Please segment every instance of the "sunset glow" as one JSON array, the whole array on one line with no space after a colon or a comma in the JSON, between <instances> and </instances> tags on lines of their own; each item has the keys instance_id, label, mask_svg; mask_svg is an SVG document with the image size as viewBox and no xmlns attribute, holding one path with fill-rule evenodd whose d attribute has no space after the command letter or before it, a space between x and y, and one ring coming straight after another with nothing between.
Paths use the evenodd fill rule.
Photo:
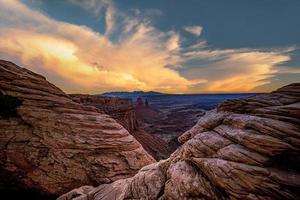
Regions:
<instances>
[{"instance_id":1,"label":"sunset glow","mask_svg":"<svg viewBox=\"0 0 300 200\"><path fill-rule=\"evenodd\" d=\"M98 32L85 25L78 25L52 18L38 8L39 4L34 6L26 1L8 0L0 0L0 57L17 63L34 71L42 74L50 81L56 84L67 92L100 93L110 91L152 90L171 93L227 92L241 92L258 91L260 86L268 85L264 90L273 90L272 77L287 71L291 74L299 73L298 69L285 67L284 63L291 60L292 52L298 49L296 45L279 48L211 48L208 42L202 35L206 28L197 23L193 26L187 25L180 30L163 30L156 28L150 16L161 13L152 11L154 14L142 18L122 11L114 1L88 1L84 3L70 0L65 2L71 7L75 7L83 10L91 9L93 4L95 9L91 15L98 16L103 13L104 19L99 20L99 27L104 27L104 33ZM191 37L194 42L186 45L187 37Z\"/></svg>"}]
</instances>

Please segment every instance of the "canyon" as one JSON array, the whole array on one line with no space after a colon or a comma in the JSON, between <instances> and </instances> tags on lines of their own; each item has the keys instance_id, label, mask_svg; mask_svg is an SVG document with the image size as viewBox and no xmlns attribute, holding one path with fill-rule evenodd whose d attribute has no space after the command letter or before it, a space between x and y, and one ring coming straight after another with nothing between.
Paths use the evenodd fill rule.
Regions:
<instances>
[{"instance_id":1,"label":"canyon","mask_svg":"<svg viewBox=\"0 0 300 200\"><path fill-rule=\"evenodd\" d=\"M0 60L0 128L1 132L0 139L0 186L1 192L10 191L10 198L17 191L34 191L39 195L37 199L50 199L67 200L156 199L265 199L300 199L300 83L290 84L271 93L252 96L246 98L226 100L215 109L201 113L195 125L179 136L177 149L171 154L165 141L149 132L146 125L139 122L146 108L137 108L128 100L118 98L76 94L68 95L54 85L50 83L42 76L4 60Z\"/></svg>"},{"instance_id":2,"label":"canyon","mask_svg":"<svg viewBox=\"0 0 300 200\"><path fill-rule=\"evenodd\" d=\"M168 158L171 152L171 150L166 142L158 137L145 131L141 126L142 122L141 123L142 116L145 116L145 112L141 113L136 111L140 110L139 107L134 104L131 99L123 99L116 97L106 97L102 96L92 95L72 94L74 95L70 95L73 101L80 103L84 105L93 106L97 108L101 111L109 115L124 127L130 134L134 136L136 140L140 142L144 149L150 154L157 160ZM138 117L137 114L141 114Z\"/></svg>"},{"instance_id":3,"label":"canyon","mask_svg":"<svg viewBox=\"0 0 300 200\"><path fill-rule=\"evenodd\" d=\"M269 94L263 94L239 100L228 100L219 105L216 109L208 112L198 121L196 125L179 137L179 141L182 145L167 159L145 166L133 177L116 181L110 184L104 184L97 187L85 186L73 190L57 199L59 200L95 200L126 199L246 199L256 199L260 200L271 199L300 199L300 175L299 171L300 161L300 83L295 83L281 88Z\"/></svg>"},{"instance_id":4,"label":"canyon","mask_svg":"<svg viewBox=\"0 0 300 200\"><path fill-rule=\"evenodd\" d=\"M180 145L177 139L180 135L194 126L197 122L199 118L205 114L205 112L216 108L218 104L227 99L237 99L249 97L256 94L250 93L215 94L165 94L151 91L149 92L121 92L105 93L100 96L107 95L114 98L118 97L124 99L131 100L132 104L133 104L136 120L138 122L139 128L162 140L166 143L171 152L174 152Z\"/></svg>"}]
</instances>

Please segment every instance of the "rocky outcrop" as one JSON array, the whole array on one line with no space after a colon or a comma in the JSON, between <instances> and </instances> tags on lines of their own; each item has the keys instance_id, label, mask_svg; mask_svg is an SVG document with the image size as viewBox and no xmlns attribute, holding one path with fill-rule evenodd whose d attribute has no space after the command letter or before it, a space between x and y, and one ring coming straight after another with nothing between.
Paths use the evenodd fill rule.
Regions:
<instances>
[{"instance_id":1,"label":"rocky outcrop","mask_svg":"<svg viewBox=\"0 0 300 200\"><path fill-rule=\"evenodd\" d=\"M183 134L178 140L183 144L167 159L144 167L133 177L116 181L110 184L103 184L97 187L83 187L74 190L60 197L59 200L94 200L125 199L247 199L258 199L262 200L269 199L300 199L300 122L300 83L288 85L270 94L264 94L245 99L225 101L216 109L206 113L193 128Z\"/></svg>"},{"instance_id":2,"label":"rocky outcrop","mask_svg":"<svg viewBox=\"0 0 300 200\"><path fill-rule=\"evenodd\" d=\"M136 110L132 104L131 99L123 99L116 97L109 97L90 95L73 94L69 96L71 96L73 100L84 105L93 106L99 109L99 111L109 115L119 123L126 129L128 130L130 134L134 136L136 140L140 142L144 149L157 160L168 158L171 152L166 142L152 134L149 133L140 128L136 117Z\"/></svg>"},{"instance_id":3,"label":"rocky outcrop","mask_svg":"<svg viewBox=\"0 0 300 200\"><path fill-rule=\"evenodd\" d=\"M11 183L12 178L19 183L11 187L18 185L19 189L34 189L49 194L62 194L73 188L83 185L97 185L132 176L142 167L155 161L142 147L127 130L113 119L92 106L86 106L76 103L67 95L58 88L50 83L43 77L9 62L0 60L0 95L6 97L12 97L13 102L15 98L22 103L15 105L15 115L9 116L0 115L0 157L1 167L0 171L1 179L1 187L5 186L5 181Z\"/></svg>"},{"instance_id":4,"label":"rocky outcrop","mask_svg":"<svg viewBox=\"0 0 300 200\"><path fill-rule=\"evenodd\" d=\"M126 129L130 132L130 133L138 129L138 126L134 110L130 99L123 99L116 97L108 97L92 95L71 94L70 96L71 96L73 100L84 105L93 106L97 108L104 113L109 115L119 123Z\"/></svg>"}]
</instances>

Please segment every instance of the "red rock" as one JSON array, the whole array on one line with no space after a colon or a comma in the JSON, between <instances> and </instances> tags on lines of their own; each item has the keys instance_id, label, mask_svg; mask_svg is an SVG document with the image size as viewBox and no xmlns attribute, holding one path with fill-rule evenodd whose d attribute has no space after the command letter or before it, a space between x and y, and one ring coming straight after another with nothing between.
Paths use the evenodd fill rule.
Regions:
<instances>
[{"instance_id":1,"label":"red rock","mask_svg":"<svg viewBox=\"0 0 300 200\"><path fill-rule=\"evenodd\" d=\"M74 95L70 95L74 101L89 106L93 106L99 109L99 111L109 115L119 123L126 129L128 130L130 134L134 136L137 141L139 141L146 151L156 159L158 160L167 158L171 153L166 142L152 134L148 133L139 126L137 117L141 119L140 113L140 109L138 110L135 109L130 99L123 99L116 97L109 97L90 95L83 95L78 94Z\"/></svg>"},{"instance_id":2,"label":"red rock","mask_svg":"<svg viewBox=\"0 0 300 200\"><path fill-rule=\"evenodd\" d=\"M134 175L142 167L155 161L150 155L149 155L127 130L113 119L92 106L87 106L74 102L71 98L58 88L50 83L43 77L24 68L19 67L12 63L0 60L0 94L9 95L22 100L22 104L16 108L17 117L6 117L0 116L0 152L1 174L5 174L7 178L14 177L19 181L23 188L34 189L49 194L61 194L81 185L91 185L107 183ZM1 181L6 181L4 177Z\"/></svg>"},{"instance_id":3,"label":"red rock","mask_svg":"<svg viewBox=\"0 0 300 200\"><path fill-rule=\"evenodd\" d=\"M91 188L87 191L78 193L78 188L60 197L59 200L68 200L73 199L80 200L141 199L239 199L257 199L261 200L270 199L300 199L300 122L300 83L288 85L269 94L263 94L244 99L225 101L216 109L206 113L193 128L180 136L179 141L183 144L168 159L150 165L143 168L133 177L116 181L110 184L105 184L95 188ZM74 194L80 195L75 198Z\"/></svg>"}]
</instances>

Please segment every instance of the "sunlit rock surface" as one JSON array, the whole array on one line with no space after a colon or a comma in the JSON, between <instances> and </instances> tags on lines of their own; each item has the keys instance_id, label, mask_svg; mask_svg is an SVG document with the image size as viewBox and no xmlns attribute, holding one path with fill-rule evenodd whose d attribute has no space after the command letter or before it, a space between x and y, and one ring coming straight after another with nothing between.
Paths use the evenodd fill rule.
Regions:
<instances>
[{"instance_id":1,"label":"sunlit rock surface","mask_svg":"<svg viewBox=\"0 0 300 200\"><path fill-rule=\"evenodd\" d=\"M245 99L225 101L216 109L206 113L193 128L182 135L178 140L183 144L167 159L144 167L135 176L108 184L103 184L95 188L87 186L75 189L59 198L59 200L95 200L126 199L249 199L300 199L300 158L299 154L300 142L300 83L289 85L269 94L264 94Z\"/></svg>"},{"instance_id":2,"label":"sunlit rock surface","mask_svg":"<svg viewBox=\"0 0 300 200\"><path fill-rule=\"evenodd\" d=\"M84 185L95 185L112 182L121 178L126 178L132 176L142 167L155 161L142 147L127 130L113 119L92 106L85 106L75 102L57 87L46 81L44 77L6 61L0 60L0 94L15 97L22 102L16 109L16 116L0 116L0 145L1 181L2 185L11 179L17 180L23 189L33 189L48 194L62 194L76 187Z\"/></svg>"}]
</instances>

